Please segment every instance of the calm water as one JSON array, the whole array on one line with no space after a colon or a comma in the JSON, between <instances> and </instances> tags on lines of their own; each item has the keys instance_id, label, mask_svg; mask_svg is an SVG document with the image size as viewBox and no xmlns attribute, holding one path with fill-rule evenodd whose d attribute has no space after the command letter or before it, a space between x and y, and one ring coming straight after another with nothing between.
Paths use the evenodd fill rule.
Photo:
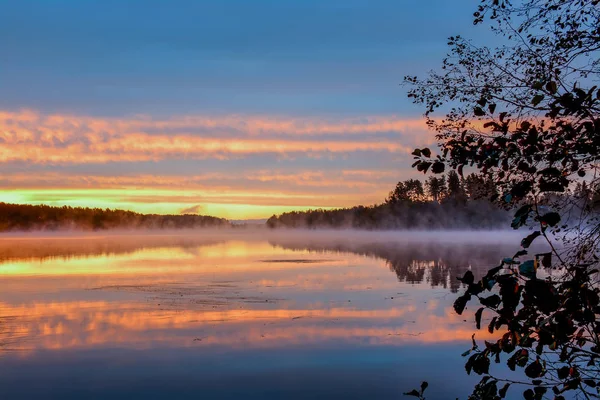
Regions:
<instances>
[{"instance_id":1,"label":"calm water","mask_svg":"<svg viewBox=\"0 0 600 400\"><path fill-rule=\"evenodd\" d=\"M471 267L477 274L514 250L520 239L502 234L445 234L434 240L434 235L418 234L249 233L241 232L194 235L125 235L66 237L5 237L0 239L0 399L60 398L65 399L166 398L273 399L335 398L352 399L397 399L425 379L430 382L429 399L464 397L477 379L464 374L462 352L470 347L470 335L475 331L470 316L456 316L451 305L459 286L454 277ZM483 340L487 334L479 330L477 337Z\"/></svg>"}]
</instances>

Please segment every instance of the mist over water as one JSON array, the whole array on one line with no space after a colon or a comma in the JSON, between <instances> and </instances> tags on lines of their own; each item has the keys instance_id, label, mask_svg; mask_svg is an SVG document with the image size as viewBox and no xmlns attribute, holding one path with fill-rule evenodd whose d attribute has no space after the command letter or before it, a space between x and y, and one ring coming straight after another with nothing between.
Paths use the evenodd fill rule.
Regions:
<instances>
[{"instance_id":1,"label":"mist over water","mask_svg":"<svg viewBox=\"0 0 600 400\"><path fill-rule=\"evenodd\" d=\"M0 238L0 398L58 397L63 398L128 398L133 392L151 398L202 397L259 399L323 397L366 398L396 398L425 378L431 383L431 399L465 395L475 379L464 374L460 354L468 347L473 333L472 310L459 317L451 308L460 284L455 278L471 268L477 276L519 247L520 235L514 232L422 232L296 231L257 229L236 229L189 232L149 232L145 234L67 234L27 236L7 235ZM477 331L478 339L486 338L487 332Z\"/></svg>"}]
</instances>

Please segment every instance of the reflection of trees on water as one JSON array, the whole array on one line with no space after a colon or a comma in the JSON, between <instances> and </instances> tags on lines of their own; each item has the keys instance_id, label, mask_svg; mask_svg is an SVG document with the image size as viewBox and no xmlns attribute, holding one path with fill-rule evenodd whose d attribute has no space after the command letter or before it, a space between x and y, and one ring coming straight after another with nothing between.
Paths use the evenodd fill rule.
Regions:
<instances>
[{"instance_id":1,"label":"reflection of trees on water","mask_svg":"<svg viewBox=\"0 0 600 400\"><path fill-rule=\"evenodd\" d=\"M212 238L176 235L113 235L95 237L91 236L80 236L50 237L37 240L25 238L5 238L0 241L0 265L12 261L32 260L49 261L58 260L63 261L80 258L93 258L101 256L110 256L130 254L140 250L172 247L192 252L203 246L210 246L226 242L226 238Z\"/></svg>"},{"instance_id":2,"label":"reflection of trees on water","mask_svg":"<svg viewBox=\"0 0 600 400\"><path fill-rule=\"evenodd\" d=\"M330 252L351 253L359 255L384 259L391 271L395 273L399 281L409 283L420 283L427 282L433 287L449 288L455 293L460 287L460 283L455 277L463 275L466 270L471 269L476 276L486 271L491 267L497 265L504 254L510 253L511 246L486 245L480 244L472 245L433 243L424 244L391 242L379 243L333 242L325 243L308 242L304 243L272 239L271 244L294 250L306 250L318 252Z\"/></svg>"},{"instance_id":3,"label":"reflection of trees on water","mask_svg":"<svg viewBox=\"0 0 600 400\"><path fill-rule=\"evenodd\" d=\"M401 282L414 283L428 282L432 287L442 287L457 291L460 283L455 279L470 268L476 276L497 264L502 257L515 251L512 245L458 244L411 240L406 241L398 240L374 239L367 236L359 239L347 235L327 236L315 234L288 235L279 233L276 237L268 236L271 245L293 250L304 251L349 253L383 259ZM174 247L193 254L203 247L224 243L230 240L261 242L264 232L251 236L244 234L235 235L226 232L219 234L213 232L209 235L188 236L184 235L121 235L98 237L84 237L77 240L67 237L57 237L41 240L31 240L15 238L7 238L0 241L0 266L4 263L15 260L42 260L79 258L106 255L126 254L145 249Z\"/></svg>"}]
</instances>

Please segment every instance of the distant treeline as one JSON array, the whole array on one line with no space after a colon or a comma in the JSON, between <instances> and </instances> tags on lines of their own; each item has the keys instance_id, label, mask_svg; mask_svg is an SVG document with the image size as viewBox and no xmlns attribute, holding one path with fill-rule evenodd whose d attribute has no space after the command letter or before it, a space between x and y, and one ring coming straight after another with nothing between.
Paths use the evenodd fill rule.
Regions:
<instances>
[{"instance_id":1,"label":"distant treeline","mask_svg":"<svg viewBox=\"0 0 600 400\"><path fill-rule=\"evenodd\" d=\"M44 205L25 205L0 203L0 231L18 231L41 230L49 231L62 230L94 230L117 229L184 229L214 227L229 227L230 223L224 219L214 217L188 214L184 215L168 215L142 214L124 210L117 210L94 208L70 207L71 206L55 207Z\"/></svg>"},{"instance_id":2,"label":"distant treeline","mask_svg":"<svg viewBox=\"0 0 600 400\"><path fill-rule=\"evenodd\" d=\"M447 176L438 177L432 176L425 182L414 179L399 182L382 204L330 210L319 209L302 212L290 212L272 216L267 222L269 228L347 228L370 229L458 229L462 228L479 229L502 228L510 218L506 212L498 208L487 199L494 195L495 187L492 181L487 178L473 174L461 179L456 172L451 171Z\"/></svg>"}]
</instances>

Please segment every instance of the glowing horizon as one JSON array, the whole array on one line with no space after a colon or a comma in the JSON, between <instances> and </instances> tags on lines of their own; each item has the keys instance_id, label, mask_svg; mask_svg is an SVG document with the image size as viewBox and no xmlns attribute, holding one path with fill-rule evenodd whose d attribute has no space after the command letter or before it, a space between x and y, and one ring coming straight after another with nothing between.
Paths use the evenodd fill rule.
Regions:
<instances>
[{"instance_id":1,"label":"glowing horizon","mask_svg":"<svg viewBox=\"0 0 600 400\"><path fill-rule=\"evenodd\" d=\"M444 38L471 30L470 6L437 0L424 4L353 2L242 2L234 0L225 8L221 2L193 2L173 0L168 7L142 2L78 2L67 0L61 5L35 0L31 7L25 2L10 2L0 12L0 33L4 40L0 106L0 201L34 204L65 205L125 209L144 213L175 214L187 211L233 219L266 218L285 211L370 205L382 202L398 181L420 175L410 168L413 148L432 145L434 134L426 129L421 108L413 104L399 84L405 75L413 76L438 65L446 50ZM146 21L162 21L155 26Z\"/></svg>"},{"instance_id":2,"label":"glowing horizon","mask_svg":"<svg viewBox=\"0 0 600 400\"><path fill-rule=\"evenodd\" d=\"M180 115L161 119L142 116L124 118L83 116L68 114L45 114L30 110L0 112L0 163L16 172L0 173L0 201L23 204L63 205L131 210L142 213L171 214L196 213L232 219L264 218L287 211L322 208L327 209L381 203L397 181L414 172L401 166L408 162L413 146L427 146L432 137L422 120L395 116L329 117L291 117L255 115ZM381 159L397 166L398 170L383 169L380 165L364 166L364 160ZM205 164L207 169L170 168L173 163ZM249 165L241 170L235 167L241 162ZM267 168L270 161L276 168Z\"/></svg>"}]
</instances>

